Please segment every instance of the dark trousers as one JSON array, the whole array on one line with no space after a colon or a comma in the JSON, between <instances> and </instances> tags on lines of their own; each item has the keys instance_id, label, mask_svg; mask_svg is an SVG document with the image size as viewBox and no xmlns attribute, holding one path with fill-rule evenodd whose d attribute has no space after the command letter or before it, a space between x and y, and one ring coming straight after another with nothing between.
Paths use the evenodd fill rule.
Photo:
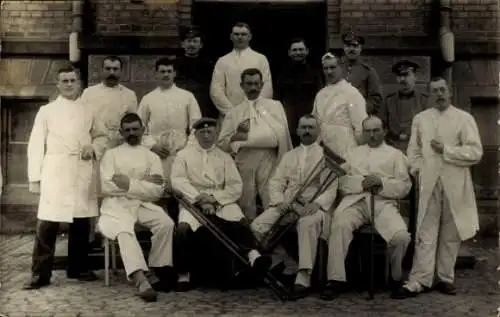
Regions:
<instances>
[{"instance_id":1,"label":"dark trousers","mask_svg":"<svg viewBox=\"0 0 500 317\"><path fill-rule=\"evenodd\" d=\"M198 235L204 239L197 239L198 230L202 232L207 228L200 227L195 234L187 223L179 223L174 238L174 262L177 272L181 274L191 272L193 268L197 250L206 251L210 252L202 252L213 254L205 260L213 261L220 257L222 253L227 253L221 243L211 233ZM246 258L249 251L253 249L257 249L257 242L248 225L242 222L234 222L225 220L210 214L207 218L232 241L239 247L239 253ZM205 250L208 247L218 246L209 250Z\"/></svg>"},{"instance_id":2,"label":"dark trousers","mask_svg":"<svg viewBox=\"0 0 500 317\"><path fill-rule=\"evenodd\" d=\"M60 222L43 221L38 219L32 261L32 275L40 280L49 281L52 275L52 269L54 258L57 235L59 230ZM68 243L68 257L67 276L76 276L87 271L88 267L89 237L92 218L75 218L69 226Z\"/></svg>"}]
</instances>

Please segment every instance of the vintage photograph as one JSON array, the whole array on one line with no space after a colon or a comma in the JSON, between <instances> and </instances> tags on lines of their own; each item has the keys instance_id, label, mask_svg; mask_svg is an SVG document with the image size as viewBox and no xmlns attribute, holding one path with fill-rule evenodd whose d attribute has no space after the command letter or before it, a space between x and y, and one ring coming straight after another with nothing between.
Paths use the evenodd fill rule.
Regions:
<instances>
[{"instance_id":1,"label":"vintage photograph","mask_svg":"<svg viewBox=\"0 0 500 317\"><path fill-rule=\"evenodd\" d=\"M252 316L425 317L500 317L500 0L0 0L0 317Z\"/></svg>"}]
</instances>

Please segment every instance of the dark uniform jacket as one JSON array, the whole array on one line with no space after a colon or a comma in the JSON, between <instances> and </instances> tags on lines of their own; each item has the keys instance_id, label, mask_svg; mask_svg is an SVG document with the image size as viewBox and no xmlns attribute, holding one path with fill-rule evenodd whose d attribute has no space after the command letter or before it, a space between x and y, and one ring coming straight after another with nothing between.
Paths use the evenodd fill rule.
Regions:
<instances>
[{"instance_id":1,"label":"dark uniform jacket","mask_svg":"<svg viewBox=\"0 0 500 317\"><path fill-rule=\"evenodd\" d=\"M276 99L282 102L286 114L292 142L294 147L301 143L296 134L296 130L298 121L303 115L312 113L314 100L317 92L321 89L322 85L321 70L314 67L307 63L297 63L289 62L281 71L278 76L276 88Z\"/></svg>"},{"instance_id":2,"label":"dark uniform jacket","mask_svg":"<svg viewBox=\"0 0 500 317\"><path fill-rule=\"evenodd\" d=\"M428 95L422 92L414 91L412 93L406 94L399 92L392 93L387 96L379 114L387 128L388 132L386 138L387 143L399 149L405 153L407 148L411 131L411 127L412 121L416 114L427 108Z\"/></svg>"},{"instance_id":3,"label":"dark uniform jacket","mask_svg":"<svg viewBox=\"0 0 500 317\"><path fill-rule=\"evenodd\" d=\"M184 55L178 57L176 85L193 93L199 105L203 117L218 118L218 111L213 104L209 95L209 90L214 64L211 60L201 55L197 57L188 57Z\"/></svg>"},{"instance_id":4,"label":"dark uniform jacket","mask_svg":"<svg viewBox=\"0 0 500 317\"><path fill-rule=\"evenodd\" d=\"M374 68L360 61L356 61L352 63L345 58L342 58L342 68L344 72L345 79L350 82L353 86L357 88L364 97L366 101L367 113L370 114L377 114L382 106L383 100L382 90L378 74L377 73Z\"/></svg>"}]
</instances>

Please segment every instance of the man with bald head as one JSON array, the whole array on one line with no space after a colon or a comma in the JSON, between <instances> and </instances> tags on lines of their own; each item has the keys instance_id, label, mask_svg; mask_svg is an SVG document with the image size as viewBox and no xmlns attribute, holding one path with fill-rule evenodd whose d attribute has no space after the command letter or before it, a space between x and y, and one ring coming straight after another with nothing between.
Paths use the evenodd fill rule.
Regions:
<instances>
[{"instance_id":1,"label":"man with bald head","mask_svg":"<svg viewBox=\"0 0 500 317\"><path fill-rule=\"evenodd\" d=\"M391 270L394 290L399 287L402 276L401 264L407 248L410 242L410 236L405 223L397 208L397 200L406 197L411 187L407 159L402 152L384 143L385 133L381 119L371 116L362 121L363 133L367 143L349 150L344 167L348 174L340 179L339 189L344 197L334 212L328 242L329 248L327 273L328 283L321 297L326 300L331 300L344 291L346 282L345 261L349 246L353 236L353 231L370 222L372 211L375 216L375 228L386 242L391 250ZM370 210L370 195L375 195L374 211Z\"/></svg>"},{"instance_id":2,"label":"man with bald head","mask_svg":"<svg viewBox=\"0 0 500 317\"><path fill-rule=\"evenodd\" d=\"M320 123L321 133L320 137L327 146L338 155L345 157L349 149L357 146L361 141L361 136L362 132L361 123L367 116L365 99L357 89L345 80L339 60L339 58L331 53L327 53L322 58L322 65L327 85L318 92L315 98L314 103L313 113Z\"/></svg>"}]
</instances>

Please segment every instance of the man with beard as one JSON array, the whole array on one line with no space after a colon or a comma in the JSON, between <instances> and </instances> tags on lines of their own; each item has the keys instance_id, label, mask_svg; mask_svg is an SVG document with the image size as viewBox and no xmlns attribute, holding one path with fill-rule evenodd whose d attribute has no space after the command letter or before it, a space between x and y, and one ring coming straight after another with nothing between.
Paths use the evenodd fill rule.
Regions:
<instances>
[{"instance_id":1,"label":"man with beard","mask_svg":"<svg viewBox=\"0 0 500 317\"><path fill-rule=\"evenodd\" d=\"M316 70L308 63L307 58L309 51L304 40L298 38L292 40L288 53L291 60L279 75L277 83L276 99L282 101L286 113L293 146L300 145L300 137L296 135L298 120L303 116L312 112L312 108L315 95L321 88L321 77Z\"/></svg>"},{"instance_id":2,"label":"man with beard","mask_svg":"<svg viewBox=\"0 0 500 317\"><path fill-rule=\"evenodd\" d=\"M344 197L334 212L329 234L328 247L329 247L327 273L328 282L320 298L326 300L332 300L344 291L346 282L345 260L354 232L364 224L371 222L371 213L374 212L374 225L376 230L387 243L391 251L390 255L392 283L394 289L399 286L402 276L402 261L411 238L406 225L397 208L397 200L405 197L409 192L411 185L406 157L402 152L384 143L385 133L382 122L378 117L370 116L363 121L363 132L368 143L349 150L344 167L348 174L340 178L339 190ZM370 208L370 195L374 195L374 211Z\"/></svg>"},{"instance_id":3,"label":"man with beard","mask_svg":"<svg viewBox=\"0 0 500 317\"><path fill-rule=\"evenodd\" d=\"M244 216L237 202L242 193L242 181L232 157L220 149L214 144L217 137L216 120L211 118L203 118L193 125L196 139L195 143L179 152L174 162L171 176L172 188L179 191L192 203L199 206L208 219L221 230L234 242L238 244L254 270L259 273L266 273L271 264L271 259L261 255L257 250L256 242L251 231L244 223ZM186 291L191 288L190 279L190 267L193 261L193 234L201 225L189 211L181 207L179 217L179 223L176 233L176 268L180 273L177 286L177 291Z\"/></svg>"},{"instance_id":4,"label":"man with beard","mask_svg":"<svg viewBox=\"0 0 500 317\"><path fill-rule=\"evenodd\" d=\"M155 290L168 291L172 264L172 242L174 231L174 223L160 206L153 204L163 195L164 185L163 171L159 157L141 145L141 140L144 130L141 120L137 114L129 113L121 118L120 131L125 143L107 151L104 156L101 163L101 185L104 198L98 223L99 228L103 235L109 239L118 241L120 253L128 279L133 281L138 290L136 295L147 302L156 301L157 295ZM155 270L147 279L145 274L148 270L141 247L135 234L134 227L137 222L152 231L152 242L149 257L149 266Z\"/></svg>"},{"instance_id":5,"label":"man with beard","mask_svg":"<svg viewBox=\"0 0 500 317\"><path fill-rule=\"evenodd\" d=\"M314 100L313 115L320 121L321 138L326 145L334 152L344 158L349 149L356 147L362 140L362 127L361 122L367 117L365 100L359 91L344 79L342 70L337 57L330 53L326 53L322 59L323 70L327 85L318 92Z\"/></svg>"},{"instance_id":6,"label":"man with beard","mask_svg":"<svg viewBox=\"0 0 500 317\"><path fill-rule=\"evenodd\" d=\"M222 116L239 104L243 102L245 98L245 94L240 85L240 76L245 69L255 68L259 70L262 75L262 83L263 81L261 96L265 98L273 98L273 92L272 81L269 63L265 56L251 49L249 45L252 36L250 28L247 24L239 22L235 24L232 29L231 38L233 45L233 50L229 53L219 58L215 65L210 88L210 97Z\"/></svg>"},{"instance_id":7,"label":"man with beard","mask_svg":"<svg viewBox=\"0 0 500 317\"><path fill-rule=\"evenodd\" d=\"M471 178L470 167L478 163L482 157L483 150L476 122L470 114L451 105L451 93L444 78L433 78L429 84L429 103L432 107L417 114L413 120L411 135L407 152L411 168L410 172L414 175L418 174L420 189L417 220L415 253L411 272L407 282L391 297L399 299L416 296L426 288L434 287L443 294L456 295L454 283L454 269L461 242L471 238L476 234L479 228L478 214L473 183Z\"/></svg>"},{"instance_id":8,"label":"man with beard","mask_svg":"<svg viewBox=\"0 0 500 317\"><path fill-rule=\"evenodd\" d=\"M158 83L158 87L144 96L140 103L138 113L146 129L146 134L143 141L143 145L149 148L162 159L164 174L164 179L168 180L170 176L171 165L177 152L181 150L186 144L192 125L201 118L200 108L194 95L190 92L184 89L177 87L175 83L177 72L175 59L161 58L155 63L156 76Z\"/></svg>"},{"instance_id":9,"label":"man with beard","mask_svg":"<svg viewBox=\"0 0 500 317\"><path fill-rule=\"evenodd\" d=\"M291 200L307 179L318 162L323 159L323 148L316 142L319 135L319 125L316 119L310 114L302 117L299 121L297 132L302 144L284 155L269 183L270 207L252 222L252 228L257 236L263 236L269 231L282 214L290 212L293 202ZM300 215L297 225L299 257L298 269L294 285L294 294L296 298L302 298L307 296L311 289L311 274L315 263L318 240L326 231L331 216L329 212L336 198L338 185L338 181L335 181L318 196L315 200L310 202L314 195L326 178L328 171L324 170L297 200L306 202L304 206L294 211Z\"/></svg>"},{"instance_id":10,"label":"man with beard","mask_svg":"<svg viewBox=\"0 0 500 317\"><path fill-rule=\"evenodd\" d=\"M386 141L391 145L406 153L411 130L411 123L415 115L426 108L428 95L424 93L420 92L415 89L416 79L416 71L420 65L408 60L401 60L392 67L392 72L396 74L397 78L397 82L401 85L399 91L388 95L380 111L380 116L388 130Z\"/></svg>"},{"instance_id":11,"label":"man with beard","mask_svg":"<svg viewBox=\"0 0 500 317\"><path fill-rule=\"evenodd\" d=\"M342 61L342 66L346 80L359 90L366 100L366 110L368 114L377 114L382 106L383 100L382 90L378 75L374 68L360 61L360 55L365 41L363 37L357 36L352 32L348 32L341 37L344 43L344 51L345 55Z\"/></svg>"},{"instance_id":12,"label":"man with beard","mask_svg":"<svg viewBox=\"0 0 500 317\"><path fill-rule=\"evenodd\" d=\"M88 281L97 280L96 276L88 270L89 237L92 218L98 217L97 197L93 174L93 166L95 162L95 151L91 141L100 136L92 123L92 115L87 107L77 100L81 90L80 78L75 69L70 67L59 69L57 77L57 87L59 94L56 100L40 108L36 116L27 147L29 191L40 195L37 217L36 236L33 253L32 278L24 285L24 289L37 289L50 284L56 241L60 223L69 223L67 277Z\"/></svg>"},{"instance_id":13,"label":"man with beard","mask_svg":"<svg viewBox=\"0 0 500 317\"><path fill-rule=\"evenodd\" d=\"M240 84L246 96L244 101L229 111L223 121L219 137L219 146L224 150L233 154L239 171L243 180L243 193L240 201L240 205L246 217L252 220L256 218L257 214L256 200L259 196L264 208L268 207L269 199L267 183L284 154L291 149L291 142L285 113L282 104L278 101L266 98L260 94L264 85L262 74L258 69L245 69L241 75Z\"/></svg>"},{"instance_id":14,"label":"man with beard","mask_svg":"<svg viewBox=\"0 0 500 317\"><path fill-rule=\"evenodd\" d=\"M182 45L185 54L178 58L176 65L176 83L179 87L187 90L193 93L200 106L201 113L205 117L218 118L218 111L213 104L209 95L209 89L212 72L214 67L213 62L204 56L202 52L203 44L201 36L199 32L196 28L192 28L185 33L183 38Z\"/></svg>"},{"instance_id":15,"label":"man with beard","mask_svg":"<svg viewBox=\"0 0 500 317\"><path fill-rule=\"evenodd\" d=\"M109 142L106 148L111 148L119 144L123 141L119 132L119 128L120 120L126 112L137 112L138 101L135 92L120 84L120 79L123 68L123 62L118 56L108 56L103 60L102 69L102 73L103 79L101 83L89 87L84 90L81 97L83 103L91 107L98 124L108 131Z\"/></svg>"}]
</instances>

